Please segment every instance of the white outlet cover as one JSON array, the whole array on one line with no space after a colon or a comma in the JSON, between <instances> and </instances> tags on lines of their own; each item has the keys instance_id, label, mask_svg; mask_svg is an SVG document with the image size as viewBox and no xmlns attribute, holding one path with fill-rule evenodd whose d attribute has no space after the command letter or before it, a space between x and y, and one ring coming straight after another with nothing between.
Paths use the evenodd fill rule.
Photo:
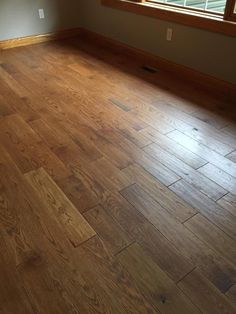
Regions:
<instances>
[{"instance_id":1,"label":"white outlet cover","mask_svg":"<svg viewBox=\"0 0 236 314\"><path fill-rule=\"evenodd\" d=\"M167 41L171 41L172 40L173 30L172 28L167 28L166 39Z\"/></svg>"},{"instance_id":2,"label":"white outlet cover","mask_svg":"<svg viewBox=\"0 0 236 314\"><path fill-rule=\"evenodd\" d=\"M38 10L40 19L44 19L45 18L44 11L43 9L40 9Z\"/></svg>"}]
</instances>

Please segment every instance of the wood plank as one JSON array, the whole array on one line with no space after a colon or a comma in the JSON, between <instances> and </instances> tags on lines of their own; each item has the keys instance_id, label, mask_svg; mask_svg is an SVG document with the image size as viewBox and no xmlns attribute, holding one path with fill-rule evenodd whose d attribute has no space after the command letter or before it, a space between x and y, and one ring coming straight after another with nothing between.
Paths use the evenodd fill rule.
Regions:
<instances>
[{"instance_id":1,"label":"wood plank","mask_svg":"<svg viewBox=\"0 0 236 314\"><path fill-rule=\"evenodd\" d=\"M176 130L174 131L169 133L168 136L169 137L177 142L197 155L203 158L207 161L213 164L217 167L221 169L235 177L236 177L236 166L233 162L210 149L204 145L192 139L186 135Z\"/></svg>"},{"instance_id":2,"label":"wood plank","mask_svg":"<svg viewBox=\"0 0 236 314\"><path fill-rule=\"evenodd\" d=\"M193 117L180 111L166 103L161 102L157 102L156 107L157 109L174 116L175 118L179 119L184 122L191 126L191 128L181 129L179 127L179 131L183 132L186 134L202 143L205 143L205 145L223 155L227 154L227 151L233 150L236 144L235 138L220 131Z\"/></svg>"},{"instance_id":3,"label":"wood plank","mask_svg":"<svg viewBox=\"0 0 236 314\"><path fill-rule=\"evenodd\" d=\"M198 212L187 203L180 198L166 187L158 181L141 167L134 164L122 170L124 172L128 175L133 182L135 182L153 198L157 202L178 220L183 222L191 217Z\"/></svg>"},{"instance_id":4,"label":"wood plank","mask_svg":"<svg viewBox=\"0 0 236 314\"><path fill-rule=\"evenodd\" d=\"M178 285L183 292L190 298L193 303L198 304L199 309L204 313L220 313L218 314L227 313L235 313L235 309L226 298L224 295L220 294L214 286L195 270L185 277Z\"/></svg>"},{"instance_id":5,"label":"wood plank","mask_svg":"<svg viewBox=\"0 0 236 314\"><path fill-rule=\"evenodd\" d=\"M226 158L227 158L233 162L236 163L236 150L226 156Z\"/></svg>"},{"instance_id":6,"label":"wood plank","mask_svg":"<svg viewBox=\"0 0 236 314\"><path fill-rule=\"evenodd\" d=\"M131 158L138 164L142 167L159 181L168 186L169 185L179 180L180 178L178 175L156 160L150 156L145 152L130 142L126 140L120 143L119 142L119 147Z\"/></svg>"},{"instance_id":7,"label":"wood plank","mask_svg":"<svg viewBox=\"0 0 236 314\"><path fill-rule=\"evenodd\" d=\"M227 126L229 122L225 119L221 117L221 116L211 112L211 111L200 109L202 110L198 110L192 113L191 114L191 115L200 120L218 129L221 129Z\"/></svg>"},{"instance_id":8,"label":"wood plank","mask_svg":"<svg viewBox=\"0 0 236 314\"><path fill-rule=\"evenodd\" d=\"M29 314L33 313L33 309L29 299L22 285L20 277L16 270L15 266L14 255L11 251L5 238L2 231L0 233L0 239L1 249L3 254L0 255L0 274L1 278L0 283L0 306L2 314L15 313L24 314Z\"/></svg>"},{"instance_id":9,"label":"wood plank","mask_svg":"<svg viewBox=\"0 0 236 314\"><path fill-rule=\"evenodd\" d=\"M208 220L201 215L197 214L185 222L185 226L193 232L197 237L203 241L212 248L213 248L232 263L236 266L236 242L229 237L227 235Z\"/></svg>"},{"instance_id":10,"label":"wood plank","mask_svg":"<svg viewBox=\"0 0 236 314\"><path fill-rule=\"evenodd\" d=\"M202 166L207 163L206 161L197 155L196 155L190 151L174 141L158 132L158 131L152 128L148 127L138 132L145 135L151 139L151 140L159 145L165 150L180 159L187 164L195 169L196 169Z\"/></svg>"},{"instance_id":11,"label":"wood plank","mask_svg":"<svg viewBox=\"0 0 236 314\"><path fill-rule=\"evenodd\" d=\"M98 205L99 199L83 184L81 180L73 175L70 176L56 181L57 184L66 196L74 205L78 210L82 213L88 209L92 208Z\"/></svg>"},{"instance_id":12,"label":"wood plank","mask_svg":"<svg viewBox=\"0 0 236 314\"><path fill-rule=\"evenodd\" d=\"M137 244L134 244L119 254L118 258L121 263L127 270L132 276L135 282L139 288L146 297L149 302L158 310L163 313L199 313L199 310L194 306L168 277L142 250Z\"/></svg>"},{"instance_id":13,"label":"wood plank","mask_svg":"<svg viewBox=\"0 0 236 314\"><path fill-rule=\"evenodd\" d=\"M236 178L233 177L220 169L209 163L198 169L198 171L216 183L221 186L226 190L232 193L232 194L236 194Z\"/></svg>"},{"instance_id":14,"label":"wood plank","mask_svg":"<svg viewBox=\"0 0 236 314\"><path fill-rule=\"evenodd\" d=\"M151 144L143 149L154 158L169 168L173 171L178 175L186 180L190 184L200 191L214 200L216 200L220 198L228 192L201 174L197 171L187 165L179 159L162 149L159 145L155 144Z\"/></svg>"},{"instance_id":15,"label":"wood plank","mask_svg":"<svg viewBox=\"0 0 236 314\"><path fill-rule=\"evenodd\" d=\"M150 223L146 220L142 214L138 211L125 199L119 195L108 193L104 193L102 198L101 203L107 214L112 216L122 227L127 232L142 246L159 266L176 282L194 268L193 264L187 258L180 254L176 248ZM175 267L173 267L172 261L174 257L175 263ZM160 253L165 251L165 254ZM150 237L152 240L150 243Z\"/></svg>"},{"instance_id":16,"label":"wood plank","mask_svg":"<svg viewBox=\"0 0 236 314\"><path fill-rule=\"evenodd\" d=\"M98 206L90 210L85 213L84 216L89 223L93 228L102 240L105 246L109 252L113 255L115 255L128 246L133 242L133 240L111 216L107 214L101 206Z\"/></svg>"},{"instance_id":17,"label":"wood plank","mask_svg":"<svg viewBox=\"0 0 236 314\"><path fill-rule=\"evenodd\" d=\"M66 197L56 184L53 181L43 168L40 168L39 170L28 172L25 176L40 198L44 199L52 216L59 222L65 231L70 242L76 247L96 234L95 232L79 212L74 206Z\"/></svg>"},{"instance_id":18,"label":"wood plank","mask_svg":"<svg viewBox=\"0 0 236 314\"><path fill-rule=\"evenodd\" d=\"M227 194L222 198L217 201L218 204L222 207L229 211L229 212L235 216L236 216L236 196L232 194L229 193Z\"/></svg>"},{"instance_id":19,"label":"wood plank","mask_svg":"<svg viewBox=\"0 0 236 314\"><path fill-rule=\"evenodd\" d=\"M119 169L114 166L110 160L104 157L91 163L85 165L83 162L82 168L88 172L95 177L99 178L99 182L105 189L116 192L134 183L132 179L131 179L123 172Z\"/></svg>"},{"instance_id":20,"label":"wood plank","mask_svg":"<svg viewBox=\"0 0 236 314\"><path fill-rule=\"evenodd\" d=\"M9 252L14 256L10 259L6 260L13 275L17 266L17 275L14 279L7 277L10 281L9 285L14 283L18 277L21 287L21 291L26 293L32 306L32 313L41 311L46 312L51 312L64 313L71 310L66 299L67 292L62 293L63 289L61 284L65 275L67 276L67 282L66 289L71 289L71 276L75 280L75 272L72 272L70 263L66 254L70 245L66 238L59 228L57 222L53 220L44 203L37 195L14 164L9 155L1 147L0 162L0 180L1 192L1 226L5 232L5 239ZM13 299L17 303L18 294L9 299L14 304ZM69 257L72 258L73 254L71 251ZM14 197L12 197L12 191L14 191ZM4 254L7 254L7 249Z\"/></svg>"},{"instance_id":21,"label":"wood plank","mask_svg":"<svg viewBox=\"0 0 236 314\"><path fill-rule=\"evenodd\" d=\"M84 243L79 247L77 248L79 259L78 271L81 277L80 281L84 286L84 291L87 292L88 300L88 305L87 312L101 313L104 312L121 314L126 312L133 313L145 314L149 313L153 314L157 312L153 306L146 299L146 297L135 283L132 277L118 261L114 261L110 259L102 243L97 236ZM89 302L89 295L91 299Z\"/></svg>"},{"instance_id":22,"label":"wood plank","mask_svg":"<svg viewBox=\"0 0 236 314\"><path fill-rule=\"evenodd\" d=\"M125 138L140 148L141 148L152 143L153 141L143 133L142 134L141 130L139 131L133 130L132 128L123 128L119 129L119 131ZM142 129L143 130L147 128Z\"/></svg>"},{"instance_id":23,"label":"wood plank","mask_svg":"<svg viewBox=\"0 0 236 314\"><path fill-rule=\"evenodd\" d=\"M1 142L8 151L16 164L20 168L23 173L36 169L40 168L42 165L46 169L53 178L60 179L68 175L69 173L68 169L66 169L64 165L48 148L37 135L19 115L12 115L6 117L0 121L0 138Z\"/></svg>"},{"instance_id":24,"label":"wood plank","mask_svg":"<svg viewBox=\"0 0 236 314\"><path fill-rule=\"evenodd\" d=\"M236 308L236 284L235 284L227 291L226 295L229 299L231 303L235 305Z\"/></svg>"},{"instance_id":25,"label":"wood plank","mask_svg":"<svg viewBox=\"0 0 236 314\"><path fill-rule=\"evenodd\" d=\"M232 265L225 260L218 254L212 250L201 241L182 224L177 221L144 191L136 185L132 185L132 186L122 191L122 195L134 206L178 249L183 255L188 257L192 262L202 270L207 278L214 283L215 286L221 291L227 291L232 283L235 279L236 274L234 269L232 269Z\"/></svg>"},{"instance_id":26,"label":"wood plank","mask_svg":"<svg viewBox=\"0 0 236 314\"><path fill-rule=\"evenodd\" d=\"M236 137L236 128L234 124L232 123L229 124L229 125L221 129L221 131L225 132L225 133L230 135Z\"/></svg>"},{"instance_id":27,"label":"wood plank","mask_svg":"<svg viewBox=\"0 0 236 314\"><path fill-rule=\"evenodd\" d=\"M236 221L235 217L229 212L207 197L183 180L181 180L171 186L170 189L187 202L193 207L197 209L200 213L224 231L231 237L236 238L236 232L235 234L236 226Z\"/></svg>"},{"instance_id":28,"label":"wood plank","mask_svg":"<svg viewBox=\"0 0 236 314\"><path fill-rule=\"evenodd\" d=\"M136 108L135 110L132 110L132 114L134 114L137 118L142 120L150 126L157 130L163 134L166 134L174 130L174 127L168 124L168 121L166 121L157 116L157 117L152 115L152 116L142 110L140 110Z\"/></svg>"}]
</instances>

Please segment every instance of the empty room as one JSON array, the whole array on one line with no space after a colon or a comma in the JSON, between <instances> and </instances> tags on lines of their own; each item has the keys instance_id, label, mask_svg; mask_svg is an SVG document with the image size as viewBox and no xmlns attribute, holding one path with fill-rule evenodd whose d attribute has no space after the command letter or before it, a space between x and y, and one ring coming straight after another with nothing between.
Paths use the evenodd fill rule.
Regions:
<instances>
[{"instance_id":1,"label":"empty room","mask_svg":"<svg viewBox=\"0 0 236 314\"><path fill-rule=\"evenodd\" d=\"M127 314L163 313L172 314L236 314L236 0L0 0L0 314L87 314L94 313Z\"/></svg>"}]
</instances>

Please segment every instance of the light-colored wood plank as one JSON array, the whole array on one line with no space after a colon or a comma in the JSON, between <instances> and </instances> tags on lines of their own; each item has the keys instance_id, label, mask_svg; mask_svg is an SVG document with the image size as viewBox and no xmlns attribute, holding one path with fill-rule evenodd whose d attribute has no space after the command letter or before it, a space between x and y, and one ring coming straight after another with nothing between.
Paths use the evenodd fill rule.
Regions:
<instances>
[{"instance_id":1,"label":"light-colored wood plank","mask_svg":"<svg viewBox=\"0 0 236 314\"><path fill-rule=\"evenodd\" d=\"M66 233L68 238L72 244L76 247L80 244L92 237L96 234L96 233L70 201L69 201L60 189L50 177L43 168L39 168L41 169L24 174L30 184L35 190L39 197L43 199L47 205L49 210L54 218L56 220L61 224Z\"/></svg>"},{"instance_id":2,"label":"light-colored wood plank","mask_svg":"<svg viewBox=\"0 0 236 314\"><path fill-rule=\"evenodd\" d=\"M227 158L233 162L236 163L236 150L226 156L226 158Z\"/></svg>"},{"instance_id":3,"label":"light-colored wood plank","mask_svg":"<svg viewBox=\"0 0 236 314\"><path fill-rule=\"evenodd\" d=\"M161 146L163 149L172 154L183 161L187 164L195 169L196 169L202 166L207 163L206 161L197 155L196 155L189 150L184 148L184 147L172 140L166 136L161 134L157 131L154 129L149 127L144 129L138 132L145 135L151 139L154 142Z\"/></svg>"},{"instance_id":4,"label":"light-colored wood plank","mask_svg":"<svg viewBox=\"0 0 236 314\"><path fill-rule=\"evenodd\" d=\"M197 155L203 158L217 167L228 173L235 177L236 177L236 164L230 160L223 156L215 152L204 145L198 142L184 134L176 130L174 131L169 133L167 136L174 140L178 143L180 144Z\"/></svg>"},{"instance_id":5,"label":"light-colored wood plank","mask_svg":"<svg viewBox=\"0 0 236 314\"><path fill-rule=\"evenodd\" d=\"M236 178L233 177L220 169L209 163L198 169L198 171L216 183L221 186L226 190L232 193L232 194L236 194Z\"/></svg>"},{"instance_id":6,"label":"light-colored wood plank","mask_svg":"<svg viewBox=\"0 0 236 314\"><path fill-rule=\"evenodd\" d=\"M217 200L227 193L227 191L201 174L196 170L192 168L171 154L162 149L159 145L155 144L151 144L143 149L154 158L169 168L178 175L186 180L190 184L200 191L214 200Z\"/></svg>"},{"instance_id":7,"label":"light-colored wood plank","mask_svg":"<svg viewBox=\"0 0 236 314\"><path fill-rule=\"evenodd\" d=\"M206 110L201 109L192 113L191 114L191 115L200 120L218 129L221 129L227 126L229 122L225 119L218 115Z\"/></svg>"}]
</instances>

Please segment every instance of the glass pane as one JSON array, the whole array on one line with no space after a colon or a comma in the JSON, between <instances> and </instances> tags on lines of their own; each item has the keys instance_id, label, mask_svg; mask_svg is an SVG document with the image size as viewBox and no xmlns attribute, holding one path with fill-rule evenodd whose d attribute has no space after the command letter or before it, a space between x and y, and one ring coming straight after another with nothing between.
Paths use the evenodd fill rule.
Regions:
<instances>
[{"instance_id":1,"label":"glass pane","mask_svg":"<svg viewBox=\"0 0 236 314\"><path fill-rule=\"evenodd\" d=\"M236 2L235 4L234 12L236 15Z\"/></svg>"},{"instance_id":2,"label":"glass pane","mask_svg":"<svg viewBox=\"0 0 236 314\"><path fill-rule=\"evenodd\" d=\"M159 1L155 1L155 2L172 4L173 5L184 7L193 8L200 10L214 12L223 14L225 10L226 2L228 0L157 0ZM236 5L234 10L235 12L236 14Z\"/></svg>"},{"instance_id":3,"label":"glass pane","mask_svg":"<svg viewBox=\"0 0 236 314\"><path fill-rule=\"evenodd\" d=\"M204 0L187 0L186 2L186 6L189 7L191 7L199 9L203 9L203 10L205 9L205 5L206 1Z\"/></svg>"},{"instance_id":4,"label":"glass pane","mask_svg":"<svg viewBox=\"0 0 236 314\"><path fill-rule=\"evenodd\" d=\"M206 8L206 10L211 11L222 13L224 13L225 8L226 4L226 0L208 0Z\"/></svg>"}]
</instances>

